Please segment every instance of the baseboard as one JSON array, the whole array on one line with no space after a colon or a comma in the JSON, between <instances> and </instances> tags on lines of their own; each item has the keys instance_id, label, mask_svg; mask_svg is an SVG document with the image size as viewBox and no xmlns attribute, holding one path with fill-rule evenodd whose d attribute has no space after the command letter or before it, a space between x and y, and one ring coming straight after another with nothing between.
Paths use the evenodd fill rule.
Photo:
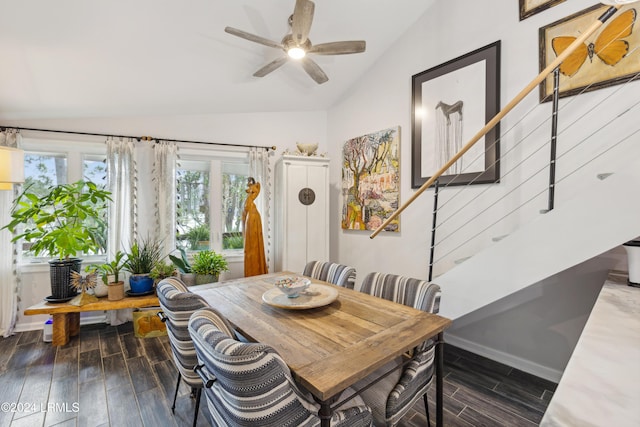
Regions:
<instances>
[{"instance_id":1,"label":"baseboard","mask_svg":"<svg viewBox=\"0 0 640 427\"><path fill-rule=\"evenodd\" d=\"M98 314L93 314L85 316L81 315L80 320L80 325L96 324L103 323L107 323L107 318L105 312L98 312ZM43 329L44 321L40 320L35 321L18 323L15 328L15 332L23 332Z\"/></svg>"},{"instance_id":2,"label":"baseboard","mask_svg":"<svg viewBox=\"0 0 640 427\"><path fill-rule=\"evenodd\" d=\"M487 358L504 364L547 380L557 383L559 382L563 372L558 370L543 366L531 361L497 350L487 347L472 341L454 336L450 334L445 334L445 342L452 345Z\"/></svg>"}]
</instances>

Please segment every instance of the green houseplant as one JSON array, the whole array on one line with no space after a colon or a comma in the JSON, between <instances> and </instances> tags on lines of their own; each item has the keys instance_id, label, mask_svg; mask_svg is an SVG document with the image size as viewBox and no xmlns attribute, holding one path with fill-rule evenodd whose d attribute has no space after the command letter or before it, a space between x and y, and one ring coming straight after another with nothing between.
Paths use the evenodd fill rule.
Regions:
<instances>
[{"instance_id":1,"label":"green houseplant","mask_svg":"<svg viewBox=\"0 0 640 427\"><path fill-rule=\"evenodd\" d=\"M195 281L197 285L206 283L217 282L219 278L220 273L229 270L227 261L223 255L211 250L204 250L193 254L192 270L196 275Z\"/></svg>"},{"instance_id":2,"label":"green houseplant","mask_svg":"<svg viewBox=\"0 0 640 427\"><path fill-rule=\"evenodd\" d=\"M102 264L98 267L102 274L102 280L108 284L108 299L112 301L119 300L124 298L124 282L120 278L120 272L124 269L124 265L126 261L125 257L126 255L121 251L117 251L113 260L110 262ZM108 281L110 276L112 277L112 281Z\"/></svg>"},{"instance_id":3,"label":"green houseplant","mask_svg":"<svg viewBox=\"0 0 640 427\"><path fill-rule=\"evenodd\" d=\"M195 284L195 275L192 270L192 268L187 255L183 247L177 248L180 253L180 258L173 254L169 254L169 258L177 269L179 273L179 277L187 286L191 286Z\"/></svg>"},{"instance_id":4,"label":"green houseplant","mask_svg":"<svg viewBox=\"0 0 640 427\"><path fill-rule=\"evenodd\" d=\"M163 261L159 261L151 270L150 276L156 283L168 277L172 277L176 273L176 269L174 265L167 263Z\"/></svg>"},{"instance_id":5,"label":"green houseplant","mask_svg":"<svg viewBox=\"0 0 640 427\"><path fill-rule=\"evenodd\" d=\"M132 294L144 294L152 291L154 280L149 276L154 266L160 261L162 248L160 242L148 236L149 237L134 242L126 256L124 268L131 273L129 280Z\"/></svg>"},{"instance_id":6,"label":"green houseplant","mask_svg":"<svg viewBox=\"0 0 640 427\"><path fill-rule=\"evenodd\" d=\"M70 271L80 272L81 259L76 257L82 254L95 253L104 248L102 234L106 228L105 220L107 203L110 199L110 192L99 188L95 183L81 180L74 183L49 187L45 194L36 194L29 185L15 200L10 211L12 221L3 227L12 232L18 231L12 242L22 239L31 244L29 251L36 256L44 254L58 259L49 261L52 293L48 300L55 301L71 299L76 293L74 288L70 286Z\"/></svg>"}]
</instances>

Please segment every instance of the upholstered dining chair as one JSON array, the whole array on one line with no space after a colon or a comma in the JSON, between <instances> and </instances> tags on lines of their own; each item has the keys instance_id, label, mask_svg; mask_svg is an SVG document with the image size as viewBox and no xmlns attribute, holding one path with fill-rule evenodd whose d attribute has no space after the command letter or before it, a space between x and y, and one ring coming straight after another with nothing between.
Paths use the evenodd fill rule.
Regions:
<instances>
[{"instance_id":1,"label":"upholstered dining chair","mask_svg":"<svg viewBox=\"0 0 640 427\"><path fill-rule=\"evenodd\" d=\"M271 427L294 426L320 426L318 414L320 405L315 402L310 394L302 389L296 384L288 367L276 350L266 344L241 342L231 337L225 327L225 321L221 314L211 307L195 311L189 322L189 330L201 365L195 371L200 375L205 386L204 392L211 416L210 424L221 426L250 426ZM357 397L334 410L330 425L337 427L361 427L373 425L370 410ZM355 406L346 407L354 402Z\"/></svg>"},{"instance_id":2,"label":"upholstered dining chair","mask_svg":"<svg viewBox=\"0 0 640 427\"><path fill-rule=\"evenodd\" d=\"M189 291L182 281L174 277L161 280L157 286L157 293L162 311L160 315L167 327L167 332L171 346L174 363L178 371L178 376L173 403L171 410L175 413L176 400L181 380L185 382L192 390L191 397L195 397L196 401L193 426L196 426L202 388L202 381L198 375L193 369L198 363L196 353L188 329L188 322L191 315L197 310L209 306L203 298Z\"/></svg>"},{"instance_id":3,"label":"upholstered dining chair","mask_svg":"<svg viewBox=\"0 0 640 427\"><path fill-rule=\"evenodd\" d=\"M353 289L355 284L356 272L355 268L336 263L317 261L311 261L304 267L303 275L313 278L331 283L340 286Z\"/></svg>"},{"instance_id":4,"label":"upholstered dining chair","mask_svg":"<svg viewBox=\"0 0 640 427\"><path fill-rule=\"evenodd\" d=\"M395 426L404 415L409 411L419 398L423 397L428 424L430 425L427 397L427 391L433 380L435 342L431 339L422 343L413 350L408 361L398 359L380 369L370 377L356 384L353 388L360 389L375 377L380 376L382 372L393 370L391 374L360 393L366 404L371 407L376 425ZM441 291L438 285L421 280L392 274L370 273L363 280L359 291L431 313L438 313L440 303Z\"/></svg>"}]
</instances>

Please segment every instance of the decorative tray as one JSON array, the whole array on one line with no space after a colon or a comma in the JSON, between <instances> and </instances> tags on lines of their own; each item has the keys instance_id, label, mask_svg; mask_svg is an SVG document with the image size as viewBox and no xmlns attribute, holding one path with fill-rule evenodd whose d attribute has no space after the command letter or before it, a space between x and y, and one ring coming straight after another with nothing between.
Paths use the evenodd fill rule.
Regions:
<instances>
[{"instance_id":1,"label":"decorative tray","mask_svg":"<svg viewBox=\"0 0 640 427\"><path fill-rule=\"evenodd\" d=\"M295 310L301 310L321 307L330 304L338 298L338 289L335 287L312 283L306 290L302 292L295 298L289 298L279 289L275 287L265 292L262 296L263 302L271 306L279 308Z\"/></svg>"}]
</instances>

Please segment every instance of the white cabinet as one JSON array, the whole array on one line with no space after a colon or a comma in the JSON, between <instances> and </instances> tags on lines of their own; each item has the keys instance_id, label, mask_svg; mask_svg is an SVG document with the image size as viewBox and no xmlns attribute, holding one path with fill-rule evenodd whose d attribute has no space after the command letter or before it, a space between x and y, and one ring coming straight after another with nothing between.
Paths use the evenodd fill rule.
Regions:
<instances>
[{"instance_id":1,"label":"white cabinet","mask_svg":"<svg viewBox=\"0 0 640 427\"><path fill-rule=\"evenodd\" d=\"M307 262L315 260L329 261L329 159L322 157L308 157L284 155L276 164L275 187L275 222L276 226L275 245L275 270L280 271L287 270L301 273Z\"/></svg>"}]
</instances>

